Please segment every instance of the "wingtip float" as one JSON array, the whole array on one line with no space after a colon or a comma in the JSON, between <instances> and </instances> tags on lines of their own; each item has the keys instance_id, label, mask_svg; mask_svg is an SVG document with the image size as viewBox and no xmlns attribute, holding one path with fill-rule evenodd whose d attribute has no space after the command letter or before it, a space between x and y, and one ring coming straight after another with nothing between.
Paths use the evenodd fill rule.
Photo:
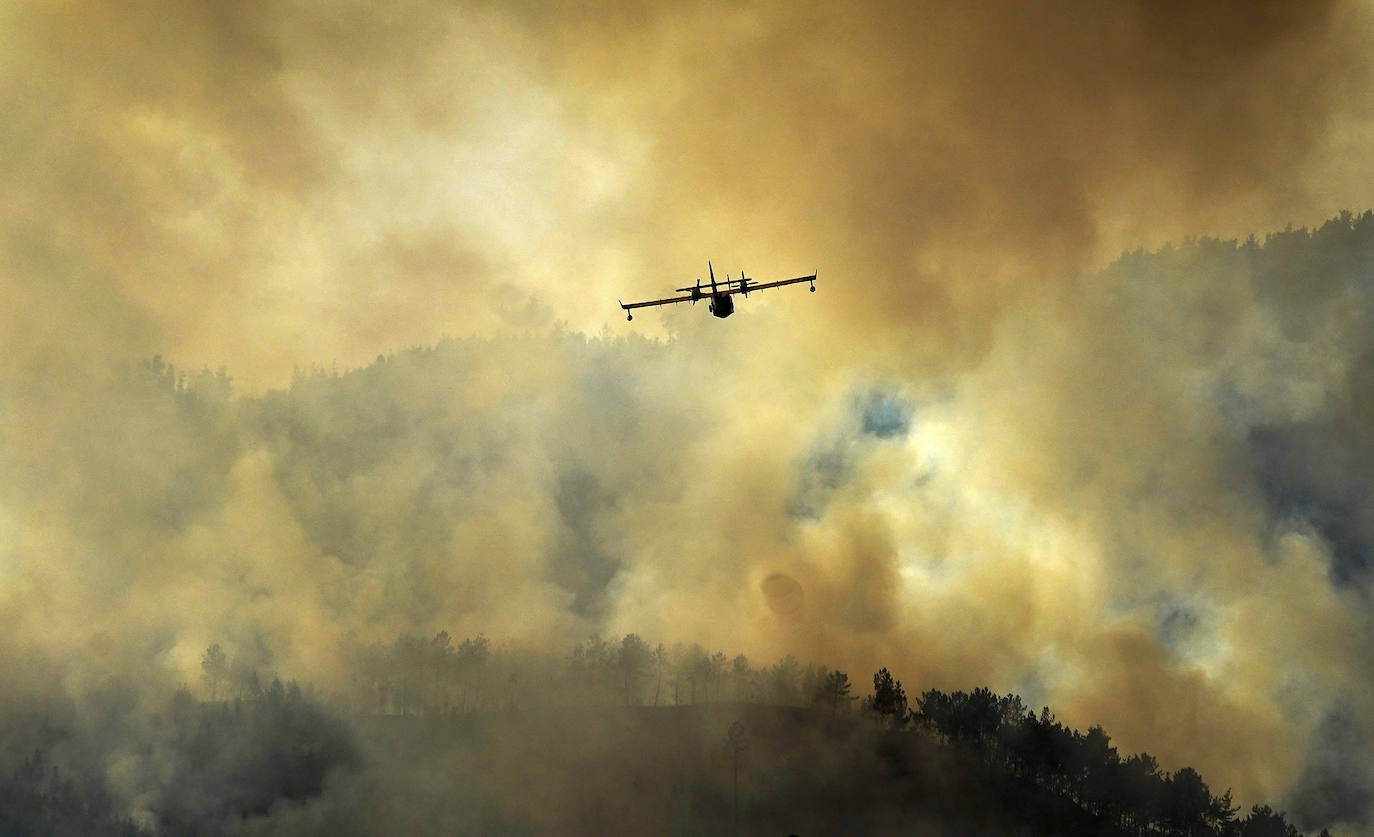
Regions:
<instances>
[{"instance_id":1,"label":"wingtip float","mask_svg":"<svg viewBox=\"0 0 1374 837\"><path fill-rule=\"evenodd\" d=\"M810 291L814 293L818 270L807 276L759 284L741 272L738 279L731 279L728 273L725 281L719 283L714 276L713 265L708 261L709 284L704 285L699 277L694 285L674 290L684 295L640 302L628 303L619 302L620 307L627 312L627 321L634 319L631 310L637 308L688 302L693 304L704 299L708 301L708 310L715 317L724 318L735 312L733 296L741 294L747 297L751 292L805 282L810 283Z\"/></svg>"}]
</instances>

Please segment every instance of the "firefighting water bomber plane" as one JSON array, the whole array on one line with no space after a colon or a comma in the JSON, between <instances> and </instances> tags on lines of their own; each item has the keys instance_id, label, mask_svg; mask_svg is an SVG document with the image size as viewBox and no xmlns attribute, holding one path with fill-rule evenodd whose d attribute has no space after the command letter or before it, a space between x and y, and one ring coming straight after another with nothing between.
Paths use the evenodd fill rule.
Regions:
<instances>
[{"instance_id":1,"label":"firefighting water bomber plane","mask_svg":"<svg viewBox=\"0 0 1374 837\"><path fill-rule=\"evenodd\" d=\"M722 283L717 282L710 262L708 260L709 286L703 286L701 278L693 286L675 289L687 295L626 304L621 302L620 307L627 311L627 320L633 320L633 315L628 313L631 309L652 306L658 306L682 302L690 302L694 305L698 300L707 299L709 312L719 318L725 318L734 312L733 295L742 294L747 297L749 293L796 283L810 282L810 292L815 292L816 271L812 275L760 284L745 276L742 270L739 279L727 279Z\"/></svg>"}]
</instances>

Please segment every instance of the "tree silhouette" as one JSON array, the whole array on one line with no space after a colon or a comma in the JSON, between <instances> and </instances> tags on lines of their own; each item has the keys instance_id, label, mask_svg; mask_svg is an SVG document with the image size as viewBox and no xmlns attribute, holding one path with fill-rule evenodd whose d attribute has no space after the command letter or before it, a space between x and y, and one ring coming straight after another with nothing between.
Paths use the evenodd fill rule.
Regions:
<instances>
[{"instance_id":1,"label":"tree silhouette","mask_svg":"<svg viewBox=\"0 0 1374 837\"><path fill-rule=\"evenodd\" d=\"M884 667L875 673L873 680L874 684L874 692L869 707L886 723L896 726L904 725L909 713L907 698L900 681L894 679L889 671Z\"/></svg>"},{"instance_id":2,"label":"tree silhouette","mask_svg":"<svg viewBox=\"0 0 1374 837\"><path fill-rule=\"evenodd\" d=\"M261 682L256 667L237 660L230 668L229 677L238 699L257 699L261 694Z\"/></svg>"},{"instance_id":3,"label":"tree silhouette","mask_svg":"<svg viewBox=\"0 0 1374 837\"><path fill-rule=\"evenodd\" d=\"M695 705L697 701L698 689L700 687L704 696L705 690L705 682L709 674L710 662L708 653L699 645L694 643L685 652L679 664L679 668L685 673L689 688L689 703Z\"/></svg>"},{"instance_id":4,"label":"tree silhouette","mask_svg":"<svg viewBox=\"0 0 1374 837\"><path fill-rule=\"evenodd\" d=\"M749 701L753 698L752 689L753 672L747 658L744 654L739 654L731 660L731 677L733 685L734 700L741 702Z\"/></svg>"},{"instance_id":5,"label":"tree silhouette","mask_svg":"<svg viewBox=\"0 0 1374 837\"><path fill-rule=\"evenodd\" d=\"M621 681L625 702L628 706L638 689L638 682L653 658L653 653L645 642L635 634L629 633L623 639L618 654L618 665L621 675Z\"/></svg>"},{"instance_id":6,"label":"tree silhouette","mask_svg":"<svg viewBox=\"0 0 1374 837\"><path fill-rule=\"evenodd\" d=\"M1181 833L1191 835L1200 833L1204 827L1211 800L1209 789L1198 773L1190 767L1183 767L1166 780L1162 810L1164 821Z\"/></svg>"},{"instance_id":7,"label":"tree silhouette","mask_svg":"<svg viewBox=\"0 0 1374 837\"><path fill-rule=\"evenodd\" d=\"M785 705L797 705L800 701L800 687L801 667L799 662L793 655L787 655L770 668L767 675L768 686L771 692L771 697L774 702Z\"/></svg>"},{"instance_id":8,"label":"tree silhouette","mask_svg":"<svg viewBox=\"0 0 1374 837\"><path fill-rule=\"evenodd\" d=\"M724 678L728 662L726 655L719 650L708 655L706 669L706 676L709 687L714 693L718 702L720 698L720 686Z\"/></svg>"},{"instance_id":9,"label":"tree silhouette","mask_svg":"<svg viewBox=\"0 0 1374 837\"><path fill-rule=\"evenodd\" d=\"M1132 755L1121 761L1117 774L1116 793L1123 811L1123 822L1129 829L1143 829L1147 824L1157 821L1160 815L1162 785L1155 758L1146 752Z\"/></svg>"},{"instance_id":10,"label":"tree silhouette","mask_svg":"<svg viewBox=\"0 0 1374 837\"><path fill-rule=\"evenodd\" d=\"M1267 805L1254 805L1249 814L1241 823L1239 833L1241 837L1300 837L1300 833L1294 825L1288 824L1284 813L1274 811Z\"/></svg>"},{"instance_id":11,"label":"tree silhouette","mask_svg":"<svg viewBox=\"0 0 1374 837\"><path fill-rule=\"evenodd\" d=\"M210 693L211 701L217 700L220 686L224 684L228 676L228 663L226 654L218 643L214 643L207 648L202 660L202 678Z\"/></svg>"},{"instance_id":12,"label":"tree silhouette","mask_svg":"<svg viewBox=\"0 0 1374 837\"><path fill-rule=\"evenodd\" d=\"M836 670L827 673L821 682L816 696L817 702L830 708L832 717L837 714L841 706L848 706L848 703L856 698L850 695L851 685L847 674Z\"/></svg>"},{"instance_id":13,"label":"tree silhouette","mask_svg":"<svg viewBox=\"0 0 1374 837\"><path fill-rule=\"evenodd\" d=\"M652 655L652 661L655 671L655 675L654 706L659 705L661 694L664 668L667 663L667 651L664 644L660 643L655 646Z\"/></svg>"},{"instance_id":14,"label":"tree silhouette","mask_svg":"<svg viewBox=\"0 0 1374 837\"><path fill-rule=\"evenodd\" d=\"M455 652L453 664L454 675L461 693L461 704L463 711L468 708L470 699L475 703L482 695L482 675L491 655L489 642L484 634L479 633L476 637L464 639Z\"/></svg>"},{"instance_id":15,"label":"tree silhouette","mask_svg":"<svg viewBox=\"0 0 1374 837\"><path fill-rule=\"evenodd\" d=\"M1239 810L1238 806L1233 805L1230 788L1220 797L1213 797L1210 802L1205 817L1205 821L1213 830L1223 833L1231 829L1236 820L1236 814Z\"/></svg>"}]
</instances>

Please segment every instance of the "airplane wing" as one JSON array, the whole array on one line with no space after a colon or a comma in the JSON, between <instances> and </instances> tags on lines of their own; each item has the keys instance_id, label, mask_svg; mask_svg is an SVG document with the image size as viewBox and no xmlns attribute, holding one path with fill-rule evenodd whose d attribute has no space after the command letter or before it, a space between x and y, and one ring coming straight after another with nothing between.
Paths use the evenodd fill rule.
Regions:
<instances>
[{"instance_id":1,"label":"airplane wing","mask_svg":"<svg viewBox=\"0 0 1374 837\"><path fill-rule=\"evenodd\" d=\"M625 310L644 307L657 306L682 302L689 302L693 300L692 296L688 295L679 297L667 298L649 301L632 303L620 303L620 307ZM699 300L707 297L704 294Z\"/></svg>"},{"instance_id":2,"label":"airplane wing","mask_svg":"<svg viewBox=\"0 0 1374 837\"><path fill-rule=\"evenodd\" d=\"M746 287L741 287L736 285L726 290L719 292L725 295L743 293L750 293L761 290L793 284L804 282L815 282L818 274L814 273L808 276L803 276L785 280L759 284L750 284Z\"/></svg>"}]
</instances>

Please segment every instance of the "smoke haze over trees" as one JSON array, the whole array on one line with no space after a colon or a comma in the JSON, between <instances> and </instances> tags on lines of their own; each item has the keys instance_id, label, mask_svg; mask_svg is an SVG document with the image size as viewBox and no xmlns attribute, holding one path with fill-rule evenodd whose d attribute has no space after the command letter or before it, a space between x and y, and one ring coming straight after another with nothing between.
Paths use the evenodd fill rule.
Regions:
<instances>
[{"instance_id":1,"label":"smoke haze over trees","mask_svg":"<svg viewBox=\"0 0 1374 837\"><path fill-rule=\"evenodd\" d=\"M999 533L1066 559L996 583L976 564L993 553L959 531L978 522L977 458L954 470L959 441L950 422L961 403L988 401L972 384L932 393L864 378L813 418L768 427L780 457L718 443L742 431L722 405L670 384L703 361L689 344L549 331L519 337L457 340L389 355L358 371L302 370L288 389L239 396L228 371L182 370L160 357L129 364L88 409L32 438L36 448L7 447L6 515L17 536L7 551L7 659L24 660L28 677L12 682L4 716L25 727L38 704L58 698L71 742L59 774L94 817L158 816L163 824L235 810L272 813L277 795L243 786L205 808L195 784L261 772L250 755L212 754L234 729L331 728L274 679L284 671L312 683L341 717L465 714L542 706L816 705L838 718L860 699L896 732L906 726L907 692L882 668L872 694L856 694L846 674L799 661L822 652L851 670L890 658L923 693L921 718L940 718L939 684L1018 683L1040 701L1176 764L1196 763L1208 780L1233 788L1240 809L1277 799L1305 828L1369 822L1363 642L1373 531L1361 515L1368 332L1327 325L1337 309L1363 323L1374 251L1369 213L1242 243L1205 240L1124 256L1095 281L1134 317L1112 337L1115 353L1149 345L1194 360L1173 423L1212 421L1211 475L1190 452L1113 473L1102 457L1129 456L1107 435L1082 451L1100 470L1062 498L1098 537L1237 509L1262 516L1254 560L1196 543L1136 537L1120 546L1200 550L1137 556L1097 592L1118 614L1101 622L1063 610L1037 617L1015 635L986 634L1037 589L1061 597L1093 574L1073 542L1027 521ZM1180 507L1169 491L1133 512L1086 498L1109 484L1121 498L1161 483L1185 490L1198 480L1212 508ZM1191 308L1226 324L1222 337L1148 314L1176 294L1210 295ZM7 769L20 785L52 756L47 745L17 732L7 740ZM1127 830L1135 820L1064 778L1041 785ZM356 770L366 749L340 730L309 745L328 764ZM191 766L170 786L142 762L143 736ZM936 540L891 509L895 491L946 527ZM1268 660L1299 639L1336 656ZM171 693L188 684L206 704L165 713ZM306 790L281 790L287 805L328 789L323 769ZM1340 367L1303 354L1314 342L1340 348ZM555 360L540 370L513 368L508 359L540 353ZM1130 423L1159 407L1139 398L1115 418ZM1291 274L1315 275L1299 299L1283 292ZM1008 455L984 424L974 429L991 454ZM1299 700L1274 689L1296 678L1308 685ZM999 749L991 760L1015 772L1029 769ZM904 541L945 552L892 555ZM18 607L20 591L60 605ZM1111 776L1154 763L1112 761ZM1095 665L1079 671L1064 666L1069 651ZM1226 308L1241 291L1261 308ZM1266 600L1262 591L1281 581L1283 599ZM1194 720L1175 730L1182 699ZM86 760L104 746L104 769ZM1090 297L1082 305L1115 317ZM1085 634L1065 646L1069 626Z\"/></svg>"},{"instance_id":2,"label":"smoke haze over trees","mask_svg":"<svg viewBox=\"0 0 1374 837\"><path fill-rule=\"evenodd\" d=\"M350 679L357 689L320 699L279 678L247 698L199 700L183 687L161 703L140 701L127 686L85 697L102 725L85 729L47 708L29 718L7 718L0 789L0 824L6 833L236 834L241 833L594 833L623 832L716 833L733 826L752 832L881 833L910 828L945 833L1298 835L1283 813L1258 804L1242 816L1228 791L1217 796L1191 767L1162 772L1148 752L1122 758L1098 725L1081 734L1059 723L1046 706L1037 716L1014 695L926 690L910 709L899 682L884 668L873 676L875 691L854 711L846 700L847 674L787 658L757 669L737 655L726 694L721 652L679 645L664 657L673 700L625 691L652 654L636 634L611 643L593 635L563 656L497 651L481 635L456 644L444 631L429 639L407 635L369 650ZM13 759L20 741L34 746L28 757ZM204 655L207 662L222 658L217 642ZM118 766L102 776L100 762Z\"/></svg>"},{"instance_id":3,"label":"smoke haze over trees","mask_svg":"<svg viewBox=\"0 0 1374 837\"><path fill-rule=\"evenodd\" d=\"M874 776L866 823L876 832L918 773L924 802L982 805L963 778L992 771L1048 818L1160 822L1162 811L1105 810L1084 775L1032 768L966 734L934 731L901 712L928 693L1014 695L1092 740L1102 779L1156 772L1203 800L1185 765L1261 827L1366 833L1374 820L1374 671L1372 660L1374 295L1373 6L1363 0L960 4L747 0L743 4L273 3L200 0L145 6L90 0L0 4L0 480L0 778L24 821L54 832L206 826L248 832L599 830L650 807L723 828L734 813L788 834L787 808ZM627 322L614 302L690 284L707 261L764 281L820 270L817 292L753 294L727 322L684 304ZM669 771L639 790L616 765L656 728L663 744L634 756ZM514 789L553 787L556 805L482 807ZM957 832L957 810L925 812Z\"/></svg>"}]
</instances>

